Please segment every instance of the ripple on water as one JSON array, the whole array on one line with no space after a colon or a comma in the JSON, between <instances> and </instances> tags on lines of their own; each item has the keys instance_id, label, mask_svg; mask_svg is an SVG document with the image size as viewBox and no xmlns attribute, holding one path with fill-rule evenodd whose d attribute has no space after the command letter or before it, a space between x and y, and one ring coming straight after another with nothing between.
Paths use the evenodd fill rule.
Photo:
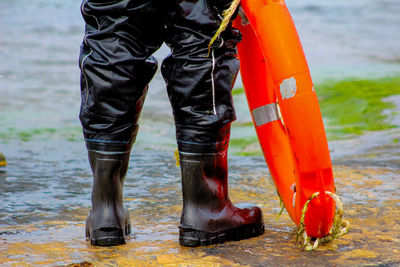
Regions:
<instances>
[{"instance_id":1,"label":"ripple on water","mask_svg":"<svg viewBox=\"0 0 400 267\"><path fill-rule=\"evenodd\" d=\"M2 189L0 195L3 201L0 210L0 261L9 264L16 263L59 265L83 262L127 265L132 264L148 264L153 265L178 264L253 265L318 265L340 265L344 263L352 265L400 263L400 207L398 200L399 186L395 179L400 173L398 169L359 164L353 166L335 165L336 184L341 198L345 206L345 217L352 223L350 232L338 240L318 248L316 252L306 253L297 247L294 242L296 228L286 213L278 219L279 200L263 159L259 157L230 157L230 197L235 202L257 203L263 208L266 230L265 234L259 237L239 242L230 242L222 245L196 249L180 248L177 241L178 229L181 207L180 174L170 152L141 151L133 154L124 191L126 205L130 211L133 233L125 246L110 248L95 248L86 243L84 235L84 221L90 206L91 178L84 148L76 143L70 143L67 151L63 147L51 149L38 153L41 143L31 142L32 151L30 160L20 155L18 150L8 154L10 165L0 175ZM42 167L36 164L43 161Z\"/></svg>"}]
</instances>

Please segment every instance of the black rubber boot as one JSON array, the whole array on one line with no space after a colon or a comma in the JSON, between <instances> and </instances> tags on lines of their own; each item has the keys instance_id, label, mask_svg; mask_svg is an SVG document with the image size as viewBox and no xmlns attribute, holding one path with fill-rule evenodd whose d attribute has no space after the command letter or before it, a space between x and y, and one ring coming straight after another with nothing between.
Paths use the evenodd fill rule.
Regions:
<instances>
[{"instance_id":1,"label":"black rubber boot","mask_svg":"<svg viewBox=\"0 0 400 267\"><path fill-rule=\"evenodd\" d=\"M231 240L240 240L260 235L264 232L264 228L262 212L257 206L246 204L233 205L228 196L227 165L227 149L217 153L198 154L180 152L180 160L182 176L183 202L183 208L180 226L179 241L181 246L204 246L221 243Z\"/></svg>"},{"instance_id":2,"label":"black rubber boot","mask_svg":"<svg viewBox=\"0 0 400 267\"><path fill-rule=\"evenodd\" d=\"M92 150L88 150L89 159L93 174L92 203L92 208L86 220L86 235L92 245L101 246L114 246L126 243L126 236L130 234L131 228L129 214L123 205L123 183L127 171L130 152L101 152Z\"/></svg>"}]
</instances>

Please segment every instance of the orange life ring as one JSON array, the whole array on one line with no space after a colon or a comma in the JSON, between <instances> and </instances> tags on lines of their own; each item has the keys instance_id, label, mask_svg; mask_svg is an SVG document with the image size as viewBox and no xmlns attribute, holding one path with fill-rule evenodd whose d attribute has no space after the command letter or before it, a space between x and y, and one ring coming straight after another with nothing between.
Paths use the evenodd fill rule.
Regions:
<instances>
[{"instance_id":1,"label":"orange life ring","mask_svg":"<svg viewBox=\"0 0 400 267\"><path fill-rule=\"evenodd\" d=\"M319 197L312 200L309 205L305 218L306 233L312 237L322 237L327 236L332 225L335 211L335 203L324 191L335 192L333 173L326 136L318 102L307 63L300 40L290 14L283 0L242 0L241 5L250 23L247 27L242 25L239 17L233 24L242 31L243 40L238 46L238 51L241 67L241 75L249 106L260 144L279 195L292 220L299 226L303 205L314 193L319 192Z\"/></svg>"}]
</instances>

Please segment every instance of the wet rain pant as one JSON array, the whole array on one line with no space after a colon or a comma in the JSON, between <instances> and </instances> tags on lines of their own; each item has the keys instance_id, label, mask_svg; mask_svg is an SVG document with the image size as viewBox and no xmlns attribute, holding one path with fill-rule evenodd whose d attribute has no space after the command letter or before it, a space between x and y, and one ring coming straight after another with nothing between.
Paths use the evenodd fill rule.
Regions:
<instances>
[{"instance_id":1,"label":"wet rain pant","mask_svg":"<svg viewBox=\"0 0 400 267\"><path fill-rule=\"evenodd\" d=\"M92 208L86 223L88 236L94 245L115 245L125 243L125 235L130 231L126 213L122 203L122 185L126 172L130 150L138 131L138 121L149 83L157 69L157 60L151 55L165 42L171 49L170 55L162 62L162 74L167 84L167 90L174 114L177 141L181 159L182 183L184 199L180 230L180 244L187 246L209 245L233 239L237 240L261 234L264 229L261 210L253 205L237 209L230 201L227 192L227 169L226 152L229 141L230 124L235 118L231 92L239 67L235 47L241 37L238 31L229 27L213 45L208 56L208 45L221 21L221 12L230 4L230 0L84 0L81 7L86 24L85 34L80 55L81 81L81 104L80 117L94 178L92 197Z\"/></svg>"},{"instance_id":2,"label":"wet rain pant","mask_svg":"<svg viewBox=\"0 0 400 267\"><path fill-rule=\"evenodd\" d=\"M161 71L167 84L167 90L172 107L176 126L176 133L179 150L185 152L214 151L219 142L225 142L219 133L221 128L235 119L231 90L237 75L239 64L235 56L235 45L240 39L240 32L229 27L214 44L208 57L208 43L221 22L220 13L231 1L211 0L133 0L103 1L85 0L82 5L81 10L86 23L85 35L80 54L81 82L81 104L80 117L87 146L90 149L112 151L128 151L135 139L138 131L138 120L146 94L148 84L157 70L157 60L151 55L165 42L173 51L163 62Z\"/></svg>"}]
</instances>

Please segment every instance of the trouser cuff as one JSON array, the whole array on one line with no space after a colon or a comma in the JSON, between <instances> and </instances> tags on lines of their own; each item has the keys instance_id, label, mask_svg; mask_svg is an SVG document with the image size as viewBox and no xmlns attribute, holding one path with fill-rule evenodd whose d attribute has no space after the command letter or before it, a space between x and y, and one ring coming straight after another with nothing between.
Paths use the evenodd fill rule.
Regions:
<instances>
[{"instance_id":1,"label":"trouser cuff","mask_svg":"<svg viewBox=\"0 0 400 267\"><path fill-rule=\"evenodd\" d=\"M225 150L228 148L230 135L230 123L218 128L207 128L185 127L178 125L176 126L176 130L178 150L181 152L202 154L211 153L217 153Z\"/></svg>"},{"instance_id":2,"label":"trouser cuff","mask_svg":"<svg viewBox=\"0 0 400 267\"><path fill-rule=\"evenodd\" d=\"M85 141L87 149L90 150L96 151L113 152L131 152L132 142L115 141L103 140L98 140L86 139Z\"/></svg>"}]
</instances>

